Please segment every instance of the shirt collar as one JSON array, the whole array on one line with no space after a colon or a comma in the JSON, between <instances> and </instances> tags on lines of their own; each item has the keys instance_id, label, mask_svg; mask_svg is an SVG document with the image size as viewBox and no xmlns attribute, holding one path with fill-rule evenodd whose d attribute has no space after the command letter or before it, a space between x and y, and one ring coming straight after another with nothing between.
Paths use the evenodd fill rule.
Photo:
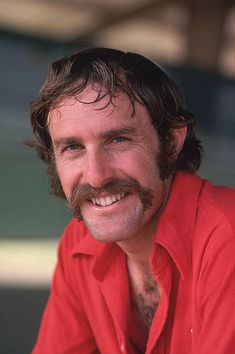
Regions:
<instances>
[{"instance_id":1,"label":"shirt collar","mask_svg":"<svg viewBox=\"0 0 235 354\"><path fill-rule=\"evenodd\" d=\"M195 175L183 172L181 172L176 174L174 179L166 206L159 219L154 240L155 243L162 246L166 250L173 260L179 270L182 277L186 278L191 271L191 263L192 241L198 206L198 201L203 183L202 179Z\"/></svg>"},{"instance_id":2,"label":"shirt collar","mask_svg":"<svg viewBox=\"0 0 235 354\"><path fill-rule=\"evenodd\" d=\"M179 270L182 277L185 278L190 271L191 267L191 259L192 237L196 220L198 199L202 188L202 181L198 176L183 172L176 173L176 175L172 184L167 203L159 219L154 240L155 243L164 247L171 257ZM78 254L82 254L94 256L98 262L103 256L107 256L107 252L111 251L115 245L98 241L94 239L84 225L84 237L77 242L74 246L71 253L73 255Z\"/></svg>"},{"instance_id":3,"label":"shirt collar","mask_svg":"<svg viewBox=\"0 0 235 354\"><path fill-rule=\"evenodd\" d=\"M94 239L87 229L85 225L77 220L74 221L79 224L78 233L80 231L83 237L79 239L73 247L71 251L71 256L82 255L89 256L93 258L93 271L96 278L100 280L104 279L107 272L112 270L111 266L117 254L121 255L125 257L125 256L121 250L116 244L112 243L101 242ZM82 225L83 233L80 226Z\"/></svg>"},{"instance_id":4,"label":"shirt collar","mask_svg":"<svg viewBox=\"0 0 235 354\"><path fill-rule=\"evenodd\" d=\"M90 256L94 256L98 257L102 255L105 251L109 245L108 243L98 241L94 239L88 230L83 222L76 220L75 220L78 224L79 226L78 231L79 233L80 231L83 236L74 245L71 251L71 255L73 256L77 254L82 254Z\"/></svg>"}]
</instances>

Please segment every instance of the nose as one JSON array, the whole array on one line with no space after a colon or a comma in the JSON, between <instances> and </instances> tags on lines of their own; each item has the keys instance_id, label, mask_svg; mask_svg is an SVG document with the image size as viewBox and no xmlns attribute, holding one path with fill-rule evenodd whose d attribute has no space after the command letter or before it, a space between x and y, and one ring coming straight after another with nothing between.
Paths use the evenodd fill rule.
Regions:
<instances>
[{"instance_id":1,"label":"nose","mask_svg":"<svg viewBox=\"0 0 235 354\"><path fill-rule=\"evenodd\" d=\"M105 184L106 182L114 176L114 170L113 163L110 157L107 152L103 150L102 151L98 150L100 151L87 151L83 167L83 171L82 176L83 176L83 180L82 182L86 184L90 184L93 188L98 188Z\"/></svg>"}]
</instances>

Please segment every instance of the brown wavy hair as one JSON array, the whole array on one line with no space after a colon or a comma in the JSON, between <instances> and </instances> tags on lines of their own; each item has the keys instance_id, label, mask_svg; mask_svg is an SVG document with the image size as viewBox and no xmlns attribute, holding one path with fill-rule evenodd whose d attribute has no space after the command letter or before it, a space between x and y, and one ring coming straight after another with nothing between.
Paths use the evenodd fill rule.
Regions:
<instances>
[{"instance_id":1,"label":"brown wavy hair","mask_svg":"<svg viewBox=\"0 0 235 354\"><path fill-rule=\"evenodd\" d=\"M34 135L34 140L32 144L36 149L40 158L48 164L50 172L53 159L53 152L51 139L48 130L48 114L52 109L57 107L64 98L76 96L84 90L88 85L99 84L102 89L97 95L96 101L102 99L103 88L109 97L109 104L112 104L112 99L117 91L121 90L128 95L134 113L136 100L144 105L150 115L153 125L157 132L161 145L161 151L158 160L161 178L165 178L174 171L184 170L195 173L200 166L202 149L200 142L195 135L195 120L193 115L186 109L181 92L175 82L158 66L146 58L139 54L104 48L89 48L80 50L73 54L52 63L46 80L38 95L31 105L31 122ZM174 145L171 130L187 126L187 134L183 147L176 160L172 161L172 154L174 154Z\"/></svg>"}]
</instances>

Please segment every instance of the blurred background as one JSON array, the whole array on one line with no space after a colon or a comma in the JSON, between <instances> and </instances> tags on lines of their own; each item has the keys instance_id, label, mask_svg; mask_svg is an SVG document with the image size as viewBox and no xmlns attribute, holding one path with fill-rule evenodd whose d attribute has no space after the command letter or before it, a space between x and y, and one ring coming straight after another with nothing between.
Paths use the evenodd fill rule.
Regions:
<instances>
[{"instance_id":1,"label":"blurred background","mask_svg":"<svg viewBox=\"0 0 235 354\"><path fill-rule=\"evenodd\" d=\"M29 105L46 77L49 63L71 52L76 48L87 46L107 46L142 53L163 67L178 81L184 92L188 108L195 114L198 120L198 133L203 141L205 150L204 160L200 172L203 177L211 179L215 184L224 184L235 187L235 2L227 0L178 0L172 1L160 0L0 0L0 191L1 198L0 213L0 354L29 354L35 340L43 308L48 295L50 281L56 258L56 249L58 240L70 216L65 209L64 203L49 195L45 167L38 159L33 151L23 145L23 141L31 136L31 130L29 122Z\"/></svg>"}]
</instances>

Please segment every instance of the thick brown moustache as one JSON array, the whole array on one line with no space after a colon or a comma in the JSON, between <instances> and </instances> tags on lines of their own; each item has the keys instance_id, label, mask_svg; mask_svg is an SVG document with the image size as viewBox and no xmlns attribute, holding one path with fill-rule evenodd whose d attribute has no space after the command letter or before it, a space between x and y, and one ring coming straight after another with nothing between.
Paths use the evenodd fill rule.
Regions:
<instances>
[{"instance_id":1,"label":"thick brown moustache","mask_svg":"<svg viewBox=\"0 0 235 354\"><path fill-rule=\"evenodd\" d=\"M69 202L69 209L73 212L75 216L82 220L82 216L80 208L81 204L86 200L89 200L93 198L96 198L102 194L115 194L123 192L126 194L129 193L134 193L138 194L142 204L144 211L152 206L153 192L152 190L146 189L141 186L138 181L133 178L129 177L124 179L116 178L111 179L105 184L99 188L94 188L88 184L81 186L76 186L73 191L71 198Z\"/></svg>"}]
</instances>

